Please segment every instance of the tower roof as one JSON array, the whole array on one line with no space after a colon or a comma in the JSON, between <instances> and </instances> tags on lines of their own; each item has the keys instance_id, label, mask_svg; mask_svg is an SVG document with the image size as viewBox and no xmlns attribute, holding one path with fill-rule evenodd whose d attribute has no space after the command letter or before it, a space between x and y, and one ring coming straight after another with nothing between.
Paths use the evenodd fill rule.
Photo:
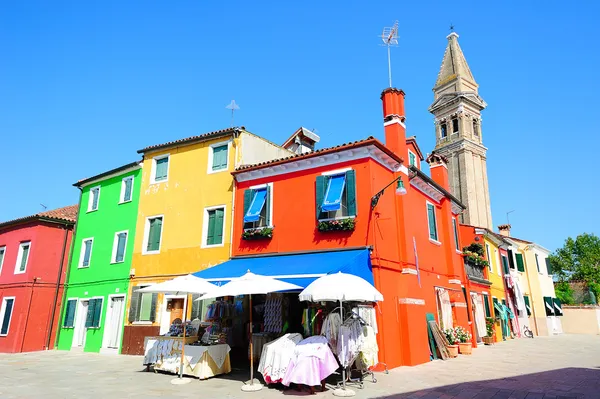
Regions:
<instances>
[{"instance_id":1,"label":"tower roof","mask_svg":"<svg viewBox=\"0 0 600 399\"><path fill-rule=\"evenodd\" d=\"M456 79L465 79L469 81L474 85L477 86L461 48L458 42L459 35L453 32L447 36L448 42L438 76L435 85L437 87ZM457 91L462 91L460 87Z\"/></svg>"}]
</instances>

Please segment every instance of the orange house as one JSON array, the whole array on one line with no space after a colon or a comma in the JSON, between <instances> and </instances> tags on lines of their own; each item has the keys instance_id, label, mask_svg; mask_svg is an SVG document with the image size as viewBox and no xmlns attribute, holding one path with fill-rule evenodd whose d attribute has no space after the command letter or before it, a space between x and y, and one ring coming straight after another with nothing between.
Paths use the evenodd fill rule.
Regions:
<instances>
[{"instance_id":1,"label":"orange house","mask_svg":"<svg viewBox=\"0 0 600 399\"><path fill-rule=\"evenodd\" d=\"M449 323L467 325L466 304L461 287L464 275L461 255L457 252L459 235L456 217L465 207L448 192L448 177L444 159L436 155L428 157L433 177L428 176L419 169L423 158L414 138L406 138L404 123L404 92L390 88L382 93L386 145L371 137L363 140L259 164L241 167L233 172L236 181L232 239L232 260L196 274L202 278L227 278L227 263L244 265L252 261L255 273L271 275L304 286L321 274L341 270L354 273L373 283L383 294L385 300L377 305L379 359L390 367L421 364L430 360L426 314L442 317L438 298L440 289L446 292L448 300L444 308L444 316Z\"/></svg>"}]
</instances>

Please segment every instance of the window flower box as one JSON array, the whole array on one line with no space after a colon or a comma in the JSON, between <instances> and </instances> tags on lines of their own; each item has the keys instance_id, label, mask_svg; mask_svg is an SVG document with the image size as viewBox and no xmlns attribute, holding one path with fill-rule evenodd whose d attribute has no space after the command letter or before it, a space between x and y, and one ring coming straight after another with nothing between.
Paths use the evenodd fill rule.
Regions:
<instances>
[{"instance_id":1,"label":"window flower box","mask_svg":"<svg viewBox=\"0 0 600 399\"><path fill-rule=\"evenodd\" d=\"M273 228L269 228L265 227L266 228L246 229L242 234L242 239L247 240L271 239L273 235Z\"/></svg>"},{"instance_id":2,"label":"window flower box","mask_svg":"<svg viewBox=\"0 0 600 399\"><path fill-rule=\"evenodd\" d=\"M339 231L353 231L355 227L355 218L346 218L345 219L341 219L322 221L318 222L318 229L320 232Z\"/></svg>"}]
</instances>

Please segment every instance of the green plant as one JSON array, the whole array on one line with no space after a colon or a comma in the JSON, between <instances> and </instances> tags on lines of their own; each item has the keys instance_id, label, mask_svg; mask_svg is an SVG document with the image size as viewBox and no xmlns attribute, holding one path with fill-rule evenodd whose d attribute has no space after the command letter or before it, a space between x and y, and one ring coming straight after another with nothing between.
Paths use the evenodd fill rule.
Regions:
<instances>
[{"instance_id":1,"label":"green plant","mask_svg":"<svg viewBox=\"0 0 600 399\"><path fill-rule=\"evenodd\" d=\"M495 328L495 323L496 319L492 317L486 317L486 332L488 337L492 337L494 336Z\"/></svg>"},{"instance_id":2,"label":"green plant","mask_svg":"<svg viewBox=\"0 0 600 399\"><path fill-rule=\"evenodd\" d=\"M574 296L574 291L568 282L562 281L555 284L555 292L556 296L562 303L567 305L575 303Z\"/></svg>"},{"instance_id":3,"label":"green plant","mask_svg":"<svg viewBox=\"0 0 600 399\"><path fill-rule=\"evenodd\" d=\"M444 334L447 340L450 345L455 345L459 343L459 340L454 329L450 328L445 330L444 329Z\"/></svg>"},{"instance_id":4,"label":"green plant","mask_svg":"<svg viewBox=\"0 0 600 399\"><path fill-rule=\"evenodd\" d=\"M469 246L463 247L463 252L468 252L473 253L479 256L479 257L483 257L484 255L484 248L482 244L477 243L473 242Z\"/></svg>"},{"instance_id":5,"label":"green plant","mask_svg":"<svg viewBox=\"0 0 600 399\"><path fill-rule=\"evenodd\" d=\"M274 229L265 227L266 228L261 228L251 229L245 230L242 234L242 239L246 240L263 239L272 238L273 234L273 230Z\"/></svg>"},{"instance_id":6,"label":"green plant","mask_svg":"<svg viewBox=\"0 0 600 399\"><path fill-rule=\"evenodd\" d=\"M460 326L458 326L454 328L455 333L458 339L459 343L466 343L471 342L472 338L472 335L464 328Z\"/></svg>"},{"instance_id":7,"label":"green plant","mask_svg":"<svg viewBox=\"0 0 600 399\"><path fill-rule=\"evenodd\" d=\"M355 226L355 218L347 218L345 219L340 219L334 220L322 221L318 223L318 230L322 232L333 231L350 231L354 230Z\"/></svg>"}]
</instances>

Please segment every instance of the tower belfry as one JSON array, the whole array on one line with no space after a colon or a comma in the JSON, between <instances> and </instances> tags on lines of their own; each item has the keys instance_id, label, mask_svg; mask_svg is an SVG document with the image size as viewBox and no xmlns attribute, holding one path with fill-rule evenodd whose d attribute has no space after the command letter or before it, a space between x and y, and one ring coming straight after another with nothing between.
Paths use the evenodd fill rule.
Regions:
<instances>
[{"instance_id":1,"label":"tower belfry","mask_svg":"<svg viewBox=\"0 0 600 399\"><path fill-rule=\"evenodd\" d=\"M434 88L434 102L429 108L435 119L436 141L435 152L446 157L448 161L448 173L451 192L467 206L467 210L461 215L461 223L492 229L491 210L487 177L486 156L487 147L483 146L481 124L481 112L487 105L478 93L478 86L458 42L458 34L452 32L447 37L448 41L439 73Z\"/></svg>"}]
</instances>

